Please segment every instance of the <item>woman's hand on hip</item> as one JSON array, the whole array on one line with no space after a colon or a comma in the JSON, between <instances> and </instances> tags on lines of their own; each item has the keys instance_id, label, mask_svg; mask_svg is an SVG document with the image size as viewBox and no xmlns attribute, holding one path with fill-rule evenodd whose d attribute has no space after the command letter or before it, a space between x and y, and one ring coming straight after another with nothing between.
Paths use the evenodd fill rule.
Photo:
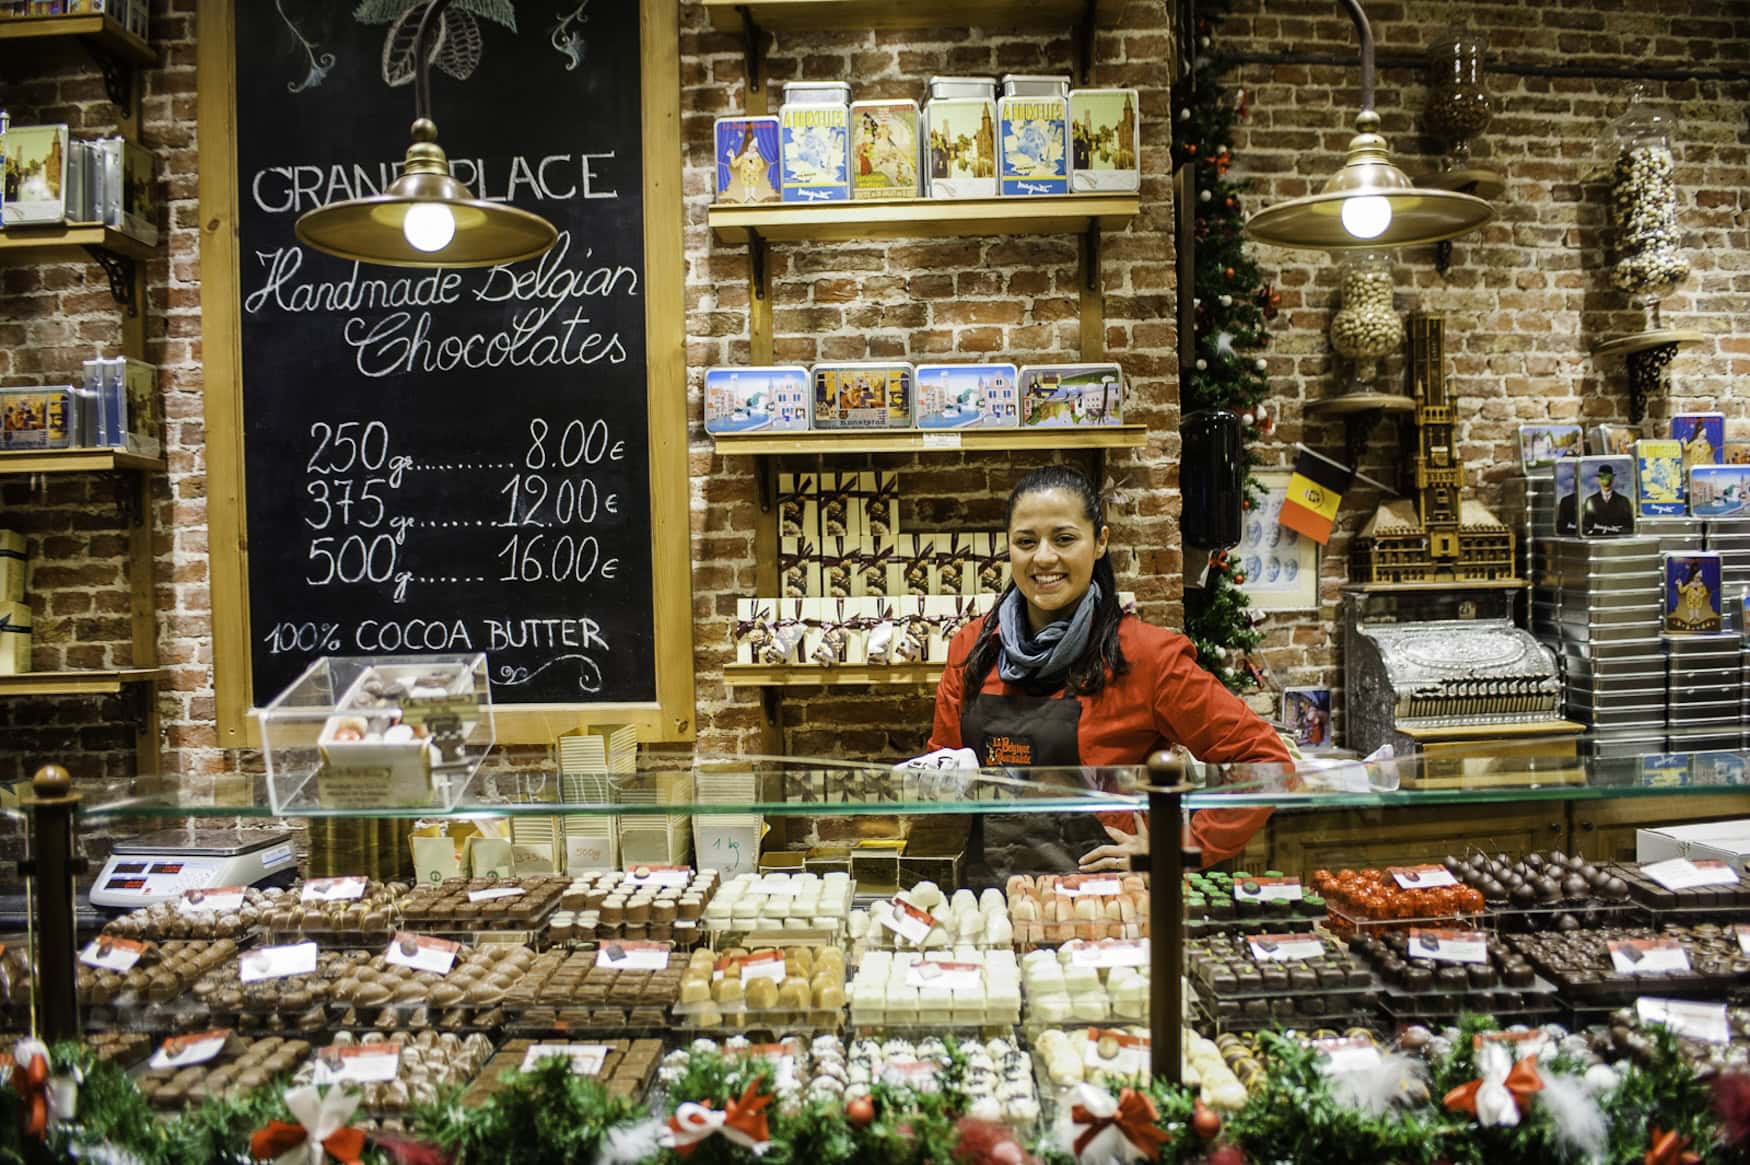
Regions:
<instances>
[{"instance_id":1,"label":"woman's hand on hip","mask_svg":"<svg viewBox=\"0 0 1750 1165\"><path fill-rule=\"evenodd\" d=\"M1100 846L1090 851L1080 859L1079 868L1084 872L1133 869L1132 858L1136 856L1146 857L1149 852L1149 834L1146 816L1141 813L1133 814L1136 829L1134 835L1109 825L1103 826L1114 844Z\"/></svg>"}]
</instances>

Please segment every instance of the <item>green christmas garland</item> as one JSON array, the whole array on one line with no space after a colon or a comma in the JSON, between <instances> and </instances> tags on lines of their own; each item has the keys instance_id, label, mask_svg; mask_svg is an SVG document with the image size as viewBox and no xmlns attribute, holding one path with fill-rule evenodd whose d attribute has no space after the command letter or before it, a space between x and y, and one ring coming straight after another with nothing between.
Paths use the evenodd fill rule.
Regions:
<instances>
[{"instance_id":1,"label":"green christmas garland","mask_svg":"<svg viewBox=\"0 0 1750 1165\"><path fill-rule=\"evenodd\" d=\"M1173 163L1193 166L1195 191L1193 206L1194 285L1179 292L1195 296L1196 357L1181 381L1181 406L1185 413L1214 408L1236 412L1244 423L1245 507L1254 508L1264 492L1250 473L1258 462L1251 443L1272 430L1273 419L1264 405L1270 391L1261 351L1268 341L1267 321L1275 315L1278 296L1265 284L1256 263L1250 258L1243 234L1242 183L1228 180L1233 125L1246 114L1243 92L1237 101L1221 82L1233 65L1213 44L1211 32L1230 9L1230 0L1205 0L1199 5L1194 68L1175 86ZM1197 649L1200 663L1232 690L1240 693L1259 685L1259 674L1252 665L1236 666L1263 638L1252 622L1243 571L1224 553L1213 555L1200 587L1186 589L1186 632Z\"/></svg>"}]
</instances>

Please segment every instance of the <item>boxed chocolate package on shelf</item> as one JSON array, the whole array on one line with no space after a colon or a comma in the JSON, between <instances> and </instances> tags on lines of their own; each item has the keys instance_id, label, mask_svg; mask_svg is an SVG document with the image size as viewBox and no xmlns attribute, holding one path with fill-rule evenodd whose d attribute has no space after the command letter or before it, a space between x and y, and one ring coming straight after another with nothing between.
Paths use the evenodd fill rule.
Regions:
<instances>
[{"instance_id":1,"label":"boxed chocolate package on shelf","mask_svg":"<svg viewBox=\"0 0 1750 1165\"><path fill-rule=\"evenodd\" d=\"M776 116L739 115L717 118L714 124L717 203L750 204L781 201L779 166L780 158L780 119Z\"/></svg>"},{"instance_id":2,"label":"boxed chocolate package on shelf","mask_svg":"<svg viewBox=\"0 0 1750 1165\"><path fill-rule=\"evenodd\" d=\"M65 223L67 211L67 177L69 157L69 133L66 124L8 127L0 136L0 156L5 166L4 196L0 198L0 224L7 228Z\"/></svg>"},{"instance_id":3,"label":"boxed chocolate package on shelf","mask_svg":"<svg viewBox=\"0 0 1750 1165\"><path fill-rule=\"evenodd\" d=\"M32 641L33 625L30 607L24 602L0 602L0 674L13 675L28 673L32 670Z\"/></svg>"},{"instance_id":4,"label":"boxed chocolate package on shelf","mask_svg":"<svg viewBox=\"0 0 1750 1165\"><path fill-rule=\"evenodd\" d=\"M1067 194L1070 188L1069 175L1070 150L1068 136L1069 80L1066 76L1008 76L1003 79L1004 96L998 102L1001 142L1000 193L1005 196L1033 196Z\"/></svg>"},{"instance_id":5,"label":"boxed chocolate package on shelf","mask_svg":"<svg viewBox=\"0 0 1750 1165\"><path fill-rule=\"evenodd\" d=\"M920 155L920 114L917 102L912 100L868 100L852 102L850 108L852 139L852 177L853 197L858 200L916 199L921 193Z\"/></svg>"},{"instance_id":6,"label":"boxed chocolate package on shelf","mask_svg":"<svg viewBox=\"0 0 1750 1165\"><path fill-rule=\"evenodd\" d=\"M77 390L70 386L44 387L0 388L0 450L42 450L65 449L79 446L85 440L81 425L82 405Z\"/></svg>"},{"instance_id":7,"label":"boxed chocolate package on shelf","mask_svg":"<svg viewBox=\"0 0 1750 1165\"><path fill-rule=\"evenodd\" d=\"M1094 364L1025 366L1019 372L1021 427L1082 427L1124 424L1124 376L1116 363Z\"/></svg>"},{"instance_id":8,"label":"boxed chocolate package on shelf","mask_svg":"<svg viewBox=\"0 0 1750 1165\"><path fill-rule=\"evenodd\" d=\"M714 367L706 370L704 382L705 430L713 435L757 432L795 432L808 430L810 422L810 390L808 369L802 367Z\"/></svg>"},{"instance_id":9,"label":"boxed chocolate package on shelf","mask_svg":"<svg viewBox=\"0 0 1750 1165\"><path fill-rule=\"evenodd\" d=\"M938 429L1015 427L1020 424L1015 406L1017 371L1013 364L926 364L917 366L915 426L925 430Z\"/></svg>"},{"instance_id":10,"label":"boxed chocolate package on shelf","mask_svg":"<svg viewBox=\"0 0 1750 1165\"><path fill-rule=\"evenodd\" d=\"M790 82L784 86L784 103L779 112L781 137L781 184L783 201L807 203L850 200L851 194L849 167L849 85L841 82Z\"/></svg>"},{"instance_id":11,"label":"boxed chocolate package on shelf","mask_svg":"<svg viewBox=\"0 0 1750 1165\"><path fill-rule=\"evenodd\" d=\"M1134 191L1140 189L1140 123L1138 93L1133 89L1077 89L1070 93L1071 187L1075 192Z\"/></svg>"},{"instance_id":12,"label":"boxed chocolate package on shelf","mask_svg":"<svg viewBox=\"0 0 1750 1165\"><path fill-rule=\"evenodd\" d=\"M989 78L937 77L929 81L929 99L924 108L927 193L933 199L991 198L998 195L998 116L995 81Z\"/></svg>"},{"instance_id":13,"label":"boxed chocolate package on shelf","mask_svg":"<svg viewBox=\"0 0 1750 1165\"><path fill-rule=\"evenodd\" d=\"M878 362L839 363L818 363L813 366L814 394L814 429L906 429L911 426L914 370L910 363Z\"/></svg>"},{"instance_id":14,"label":"boxed chocolate package on shelf","mask_svg":"<svg viewBox=\"0 0 1750 1165\"><path fill-rule=\"evenodd\" d=\"M161 400L157 390L157 366L127 356L86 360L83 366L85 391L90 394L94 407L94 423L87 428L84 443L109 447L148 457L161 455L163 418Z\"/></svg>"}]
</instances>

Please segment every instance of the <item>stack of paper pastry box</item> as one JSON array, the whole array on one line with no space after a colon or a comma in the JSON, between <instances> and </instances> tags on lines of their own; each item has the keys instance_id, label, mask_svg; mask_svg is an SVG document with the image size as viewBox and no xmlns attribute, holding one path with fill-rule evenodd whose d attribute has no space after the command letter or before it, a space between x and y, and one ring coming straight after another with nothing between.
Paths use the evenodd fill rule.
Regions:
<instances>
[{"instance_id":1,"label":"stack of paper pastry box","mask_svg":"<svg viewBox=\"0 0 1750 1165\"><path fill-rule=\"evenodd\" d=\"M25 537L21 534L10 530L0 530L0 674L22 674L31 671L32 621L30 608L24 600L27 558Z\"/></svg>"}]
</instances>

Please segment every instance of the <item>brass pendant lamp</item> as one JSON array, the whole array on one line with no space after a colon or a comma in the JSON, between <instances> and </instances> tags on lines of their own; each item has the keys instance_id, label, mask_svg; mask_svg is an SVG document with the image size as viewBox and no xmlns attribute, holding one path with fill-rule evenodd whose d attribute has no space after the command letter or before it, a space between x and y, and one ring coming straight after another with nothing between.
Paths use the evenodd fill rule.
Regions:
<instances>
[{"instance_id":1,"label":"brass pendant lamp","mask_svg":"<svg viewBox=\"0 0 1750 1165\"><path fill-rule=\"evenodd\" d=\"M1378 132L1380 120L1374 108L1374 48L1371 28L1358 0L1337 0L1355 23L1360 42L1362 106L1343 166L1318 193L1271 205L1253 214L1245 224L1245 233L1255 241L1285 248L1322 250L1381 249L1435 243L1465 235L1492 220L1495 212L1490 203L1471 194L1417 186L1391 161L1385 140Z\"/></svg>"},{"instance_id":2,"label":"brass pendant lamp","mask_svg":"<svg viewBox=\"0 0 1750 1165\"><path fill-rule=\"evenodd\" d=\"M435 268L489 267L532 258L547 252L558 239L556 228L541 216L504 204L475 198L466 185L452 177L447 156L437 142L437 128L430 116L429 58L438 20L452 0L432 0L420 19L415 42L415 117L401 175L382 194L332 203L306 213L296 221L296 237L310 247L349 260L400 267Z\"/></svg>"}]
</instances>

